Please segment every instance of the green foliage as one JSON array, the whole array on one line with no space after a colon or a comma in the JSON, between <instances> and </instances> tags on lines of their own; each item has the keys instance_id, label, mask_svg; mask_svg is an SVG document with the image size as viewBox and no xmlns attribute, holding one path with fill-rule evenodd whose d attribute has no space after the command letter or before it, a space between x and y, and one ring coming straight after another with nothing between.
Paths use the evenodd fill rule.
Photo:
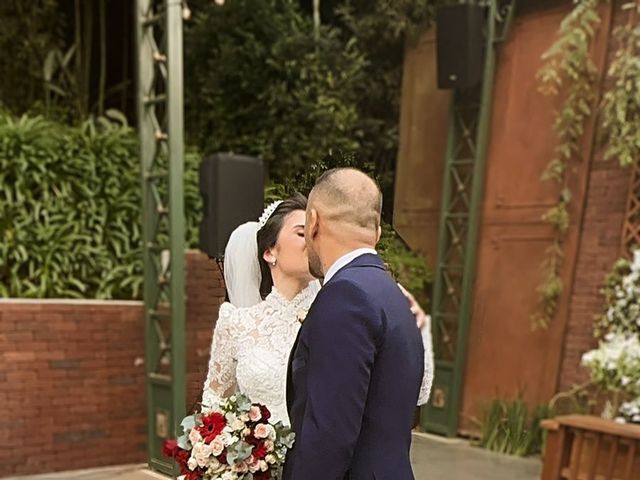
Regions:
<instances>
[{"instance_id":1,"label":"green foliage","mask_svg":"<svg viewBox=\"0 0 640 480\"><path fill-rule=\"evenodd\" d=\"M629 11L629 19L627 24L616 29L614 33L614 38L619 47L609 68L608 75L611 86L608 91L604 94L602 108L602 126L604 131L606 144L605 158L609 159L616 158L622 166L629 166L640 158L640 29L637 22L637 18L640 11L640 1L626 2L621 8Z\"/></svg>"},{"instance_id":2,"label":"green foliage","mask_svg":"<svg viewBox=\"0 0 640 480\"><path fill-rule=\"evenodd\" d=\"M23 112L31 108L35 102L44 102L43 67L49 50L62 46L62 23L57 13L58 7L56 0L3 0L0 4L0 51L4 53L0 57L0 100L13 111Z\"/></svg>"},{"instance_id":3,"label":"green foliage","mask_svg":"<svg viewBox=\"0 0 640 480\"><path fill-rule=\"evenodd\" d=\"M186 32L186 120L191 142L203 151L231 151L262 156L268 164L272 182L286 184L322 159L337 152L355 152L354 165L375 175L386 193L392 189L398 143L398 125L402 67L406 37L415 37L432 18L434 0L362 1L326 1L322 5L326 17L316 39L310 15L300 9L297 2L289 0L236 0L221 7L212 6L210 1L198 0L192 5L196 16Z\"/></svg>"},{"instance_id":4,"label":"green foliage","mask_svg":"<svg viewBox=\"0 0 640 480\"><path fill-rule=\"evenodd\" d=\"M140 194L139 161L136 138L129 127L101 118L84 122L80 127L72 128L38 117L13 118L5 113L0 113L0 257L0 296L14 297L139 298L142 279L142 266L140 248ZM186 173L188 186L185 193L189 243L194 243L197 233L196 216L200 210L197 188L197 156L187 155Z\"/></svg>"},{"instance_id":5,"label":"green foliage","mask_svg":"<svg viewBox=\"0 0 640 480\"><path fill-rule=\"evenodd\" d=\"M433 279L432 273L427 266L425 258L411 250L399 236L390 224L383 223L382 228L382 236L376 248L384 260L396 280L404 286L407 290L411 292L423 308L428 312L428 306L430 294L430 289Z\"/></svg>"},{"instance_id":6,"label":"green foliage","mask_svg":"<svg viewBox=\"0 0 640 480\"><path fill-rule=\"evenodd\" d=\"M561 245L556 241L554 244L548 248L546 256L542 264L543 276L543 281L538 285L537 290L539 296L536 310L530 318L532 330L548 328L550 321L557 311L558 306L558 302L563 290L563 283L560 274L561 267L564 257Z\"/></svg>"},{"instance_id":7,"label":"green foliage","mask_svg":"<svg viewBox=\"0 0 640 480\"><path fill-rule=\"evenodd\" d=\"M271 177L282 184L334 150L354 151L359 148L362 135L357 126L358 116L355 105L359 86L364 83L363 72L365 61L354 41L343 42L335 29L323 26L318 42L314 41L312 21L302 14L295 2L284 0L235 0L220 7L211 6L209 2L195 9L195 16L186 33L186 122L191 142L205 152L226 151L261 156L267 163Z\"/></svg>"},{"instance_id":8,"label":"green foliage","mask_svg":"<svg viewBox=\"0 0 640 480\"><path fill-rule=\"evenodd\" d=\"M605 0L576 0L572 10L562 22L557 40L543 56L544 64L538 73L542 92L551 95L564 95L563 105L556 114L554 129L558 138L554 157L547 166L543 178L557 183L562 192L568 192L566 174L569 162L579 155L586 122L593 113L592 106L596 99L596 85L599 73L590 53L594 37L601 20L597 9ZM628 15L628 22L614 31L616 50L609 70L601 107L601 127L605 143L605 155L607 159L616 158L622 166L628 166L637 160L640 155L640 29L637 25L637 16L640 11L640 1L624 2L621 7ZM551 248L551 253L557 257L549 262L557 266L557 270L551 275L546 271L541 288L540 308L532 317L534 325L548 325L555 313L561 290L555 284L559 281L562 264L561 248ZM568 208L569 201L566 194L561 193L557 204L548 211L543 218L553 225L556 233L554 243L562 246L569 221ZM545 292L558 291L558 297L545 296Z\"/></svg>"},{"instance_id":9,"label":"green foliage","mask_svg":"<svg viewBox=\"0 0 640 480\"><path fill-rule=\"evenodd\" d=\"M569 163L580 155L580 142L583 136L586 122L592 113L592 105L597 97L595 89L598 72L590 54L590 46L601 20L597 8L603 0L577 0L572 10L562 22L559 31L559 35L554 44L543 54L544 63L537 75L541 85L540 90L547 95L558 95L562 92L565 98L560 110L556 112L554 127L558 142L555 148L555 153L543 173L542 180L555 182L560 190L557 204L549 209L542 218L553 226L554 230L553 246L549 248L543 266L543 277L538 288L539 296L538 307L531 317L532 328L547 328L557 311L558 302L563 289L561 277L564 256L562 248L570 221L568 207L571 195L568 186L567 172Z\"/></svg>"},{"instance_id":10,"label":"green foliage","mask_svg":"<svg viewBox=\"0 0 640 480\"><path fill-rule=\"evenodd\" d=\"M360 86L357 102L357 107L360 129L363 133L363 139L359 155L372 163L372 167L383 189L387 191L392 185L398 145L398 128L400 108L402 73L405 48L415 42L420 33L433 21L435 0L349 0L345 2L336 2L336 27L341 29L343 37L355 39L367 61L364 67L366 79Z\"/></svg>"},{"instance_id":11,"label":"green foliage","mask_svg":"<svg viewBox=\"0 0 640 480\"><path fill-rule=\"evenodd\" d=\"M481 422L481 435L478 446L500 453L519 456L526 456L540 453L543 445L543 433L540 423L543 419L552 417L551 409L545 405L537 406L531 414L521 395L513 400L495 399L486 407Z\"/></svg>"}]
</instances>

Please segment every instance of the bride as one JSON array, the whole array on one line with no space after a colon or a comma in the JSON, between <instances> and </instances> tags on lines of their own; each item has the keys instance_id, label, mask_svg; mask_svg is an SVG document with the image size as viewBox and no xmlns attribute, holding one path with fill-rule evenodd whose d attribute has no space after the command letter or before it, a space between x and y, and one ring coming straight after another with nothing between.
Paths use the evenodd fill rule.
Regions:
<instances>
[{"instance_id":1,"label":"bride","mask_svg":"<svg viewBox=\"0 0 640 480\"><path fill-rule=\"evenodd\" d=\"M309 271L304 235L306 198L299 193L291 198L271 204L263 213L258 222L247 222L233 232L225 249L224 275L229 301L221 305L212 341L208 372L201 401L204 406L212 406L222 398L240 392L250 397L253 401L267 405L272 414L272 420L289 424L286 403L286 378L288 358L300 327L320 287L320 283L312 277ZM418 406L427 402L433 378L433 360L430 327L427 323L422 329L425 352L425 368ZM419 321L424 322L424 313L410 294L403 290L412 304L411 308Z\"/></svg>"}]
</instances>

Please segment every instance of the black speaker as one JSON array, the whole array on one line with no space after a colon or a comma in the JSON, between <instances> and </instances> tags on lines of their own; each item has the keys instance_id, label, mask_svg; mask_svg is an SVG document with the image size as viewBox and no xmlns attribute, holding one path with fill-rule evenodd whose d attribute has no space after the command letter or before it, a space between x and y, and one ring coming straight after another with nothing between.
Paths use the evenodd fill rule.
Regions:
<instances>
[{"instance_id":1,"label":"black speaker","mask_svg":"<svg viewBox=\"0 0 640 480\"><path fill-rule=\"evenodd\" d=\"M261 159L230 154L216 154L204 159L200 166L200 191L203 201L203 218L200 227L200 249L211 257L222 258L226 244L233 230L239 225L248 221L257 221L263 210L264 204L264 167Z\"/></svg>"},{"instance_id":2,"label":"black speaker","mask_svg":"<svg viewBox=\"0 0 640 480\"><path fill-rule=\"evenodd\" d=\"M485 42L483 28L486 8L475 4L466 3L439 6L436 11L437 33L437 57L438 87L442 89L457 89L473 87L481 82L483 74Z\"/></svg>"}]
</instances>

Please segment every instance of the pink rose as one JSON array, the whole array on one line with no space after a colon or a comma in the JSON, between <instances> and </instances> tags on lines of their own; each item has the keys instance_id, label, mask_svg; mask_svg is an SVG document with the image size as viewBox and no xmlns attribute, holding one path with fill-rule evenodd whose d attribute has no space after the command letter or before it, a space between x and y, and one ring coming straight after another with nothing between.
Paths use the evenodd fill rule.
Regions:
<instances>
[{"instance_id":1,"label":"pink rose","mask_svg":"<svg viewBox=\"0 0 640 480\"><path fill-rule=\"evenodd\" d=\"M268 425L264 424L258 424L255 428L254 432L254 436L259 439L263 439L268 437L270 432Z\"/></svg>"},{"instance_id":2,"label":"pink rose","mask_svg":"<svg viewBox=\"0 0 640 480\"><path fill-rule=\"evenodd\" d=\"M249 415L249 419L253 422L258 422L262 417L261 411L258 405L252 405L250 408Z\"/></svg>"},{"instance_id":3,"label":"pink rose","mask_svg":"<svg viewBox=\"0 0 640 480\"><path fill-rule=\"evenodd\" d=\"M243 463L233 465L232 470L232 471L240 473L246 473L249 469L248 465L244 462L241 462Z\"/></svg>"}]
</instances>

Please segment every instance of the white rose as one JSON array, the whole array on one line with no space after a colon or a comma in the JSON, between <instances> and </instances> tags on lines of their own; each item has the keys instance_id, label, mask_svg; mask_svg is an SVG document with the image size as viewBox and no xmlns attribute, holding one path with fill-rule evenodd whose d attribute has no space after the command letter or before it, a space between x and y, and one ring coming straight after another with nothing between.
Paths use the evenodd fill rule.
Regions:
<instances>
[{"instance_id":1,"label":"white rose","mask_svg":"<svg viewBox=\"0 0 640 480\"><path fill-rule=\"evenodd\" d=\"M193 471L198 465L196 460L193 456L191 457L190 457L187 463L188 468Z\"/></svg>"},{"instance_id":2,"label":"white rose","mask_svg":"<svg viewBox=\"0 0 640 480\"><path fill-rule=\"evenodd\" d=\"M208 463L209 457L211 456L212 450L211 446L203 443L199 443L194 445L192 451L192 458L195 458L199 467L205 467Z\"/></svg>"},{"instance_id":3,"label":"white rose","mask_svg":"<svg viewBox=\"0 0 640 480\"><path fill-rule=\"evenodd\" d=\"M274 442L271 440L265 440L264 445L266 449L267 452L272 452L274 449Z\"/></svg>"},{"instance_id":4,"label":"white rose","mask_svg":"<svg viewBox=\"0 0 640 480\"><path fill-rule=\"evenodd\" d=\"M199 431L194 428L190 432L188 437L193 446L194 445L202 440L202 437Z\"/></svg>"},{"instance_id":5,"label":"white rose","mask_svg":"<svg viewBox=\"0 0 640 480\"><path fill-rule=\"evenodd\" d=\"M269 464L275 464L277 460L274 454L268 454L267 456L266 454L265 461Z\"/></svg>"},{"instance_id":6,"label":"white rose","mask_svg":"<svg viewBox=\"0 0 640 480\"><path fill-rule=\"evenodd\" d=\"M245 425L243 421L239 418L233 414L230 413L226 415L226 419L228 426L231 431L239 431L244 429Z\"/></svg>"},{"instance_id":7,"label":"white rose","mask_svg":"<svg viewBox=\"0 0 640 480\"><path fill-rule=\"evenodd\" d=\"M223 439L223 435L219 435L211 442L210 446L211 452L214 456L217 456L221 454L225 447L225 445Z\"/></svg>"},{"instance_id":8,"label":"white rose","mask_svg":"<svg viewBox=\"0 0 640 480\"><path fill-rule=\"evenodd\" d=\"M236 418L236 420L231 425L234 431L241 431L244 429L245 425L245 424L240 418Z\"/></svg>"},{"instance_id":9,"label":"white rose","mask_svg":"<svg viewBox=\"0 0 640 480\"><path fill-rule=\"evenodd\" d=\"M218 461L215 457L212 457L209 462L209 465L207 471L210 473L216 473L225 470L226 466Z\"/></svg>"},{"instance_id":10,"label":"white rose","mask_svg":"<svg viewBox=\"0 0 640 480\"><path fill-rule=\"evenodd\" d=\"M259 407L254 405L252 405L249 412L249 419L254 422L255 422L259 421L262 417L262 415Z\"/></svg>"},{"instance_id":11,"label":"white rose","mask_svg":"<svg viewBox=\"0 0 640 480\"><path fill-rule=\"evenodd\" d=\"M259 463L259 467L262 472L268 471L269 467L266 461L262 460L260 460Z\"/></svg>"},{"instance_id":12,"label":"white rose","mask_svg":"<svg viewBox=\"0 0 640 480\"><path fill-rule=\"evenodd\" d=\"M228 431L223 431L223 433L219 436L222 437L223 445L228 446L230 445L235 441L233 435Z\"/></svg>"}]
</instances>

